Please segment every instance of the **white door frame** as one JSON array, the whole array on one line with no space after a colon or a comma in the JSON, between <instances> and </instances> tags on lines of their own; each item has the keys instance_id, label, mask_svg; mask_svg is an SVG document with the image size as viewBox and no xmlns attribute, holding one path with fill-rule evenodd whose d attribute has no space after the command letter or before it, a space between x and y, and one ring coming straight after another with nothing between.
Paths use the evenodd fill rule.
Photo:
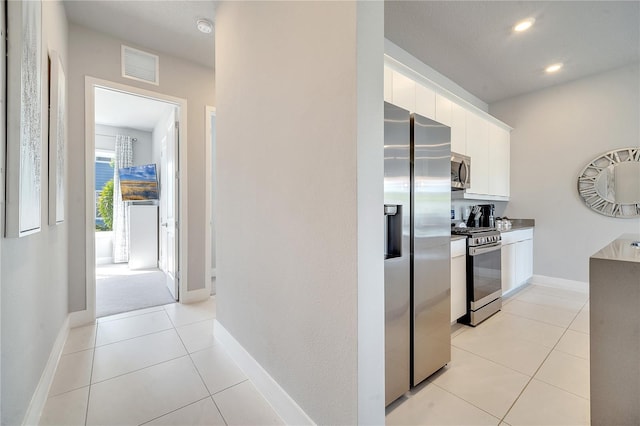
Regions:
<instances>
[{"instance_id":1,"label":"white door frame","mask_svg":"<svg viewBox=\"0 0 640 426\"><path fill-rule=\"evenodd\" d=\"M205 136L206 140L205 145L205 156L206 160L205 175L205 216L207 219L207 237L205 243L205 282L211 291L211 278L216 276L216 270L213 266L211 261L212 245L211 237L214 227L215 229L212 208L212 193L213 167L212 160L213 148L211 143L213 130L211 127L211 117L216 115L216 108L211 106L205 106L205 119L206 129Z\"/></svg>"},{"instance_id":2,"label":"white door frame","mask_svg":"<svg viewBox=\"0 0 640 426\"><path fill-rule=\"evenodd\" d=\"M174 104L180 108L179 121L179 129L180 141L178 150L180 175L179 190L179 203L178 207L180 220L179 245L179 263L180 267L179 302L189 300L187 283L188 251L187 186L187 100L98 78L85 76L85 156L86 236L85 248L86 262L86 309L76 315L75 324L94 322L96 317L96 284L95 261L95 222L94 218L95 154L95 88L103 88Z\"/></svg>"}]
</instances>

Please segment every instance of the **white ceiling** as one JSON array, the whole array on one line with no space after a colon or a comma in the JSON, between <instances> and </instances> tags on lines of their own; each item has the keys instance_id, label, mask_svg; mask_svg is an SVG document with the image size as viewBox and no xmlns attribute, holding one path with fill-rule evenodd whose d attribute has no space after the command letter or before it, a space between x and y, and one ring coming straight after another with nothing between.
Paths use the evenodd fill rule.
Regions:
<instances>
[{"instance_id":1,"label":"white ceiling","mask_svg":"<svg viewBox=\"0 0 640 426\"><path fill-rule=\"evenodd\" d=\"M122 127L151 132L159 121L168 115L174 105L160 101L115 91L97 88L95 94L95 120L96 124L100 124L118 127Z\"/></svg>"},{"instance_id":2,"label":"white ceiling","mask_svg":"<svg viewBox=\"0 0 640 426\"><path fill-rule=\"evenodd\" d=\"M215 11L215 2L211 0L163 0L159 1L79 0L64 0L68 21L111 35L138 45L197 63L214 69L214 34L204 34L197 30L196 21L200 18L206 18L214 23Z\"/></svg>"},{"instance_id":3,"label":"white ceiling","mask_svg":"<svg viewBox=\"0 0 640 426\"><path fill-rule=\"evenodd\" d=\"M640 1L401 1L385 0L385 37L487 103L526 93L640 61ZM216 0L184 1L163 0L147 1L129 1L107 0L89 1L65 0L65 6L70 21L113 35L138 45L186 59L214 68L214 37L197 32L195 24L197 18L204 17L214 21ZM510 31L515 22L528 17L535 17L536 24L527 32L515 34ZM553 62L564 62L564 69L553 75L545 75L544 68Z\"/></svg>"},{"instance_id":4,"label":"white ceiling","mask_svg":"<svg viewBox=\"0 0 640 426\"><path fill-rule=\"evenodd\" d=\"M489 103L573 80L640 61L640 1L630 1L395 1L385 0L385 37L482 100ZM536 18L534 26L528 31L515 35L511 30L515 22L530 17ZM543 68L555 62L564 62L564 68L556 74L546 75Z\"/></svg>"}]
</instances>

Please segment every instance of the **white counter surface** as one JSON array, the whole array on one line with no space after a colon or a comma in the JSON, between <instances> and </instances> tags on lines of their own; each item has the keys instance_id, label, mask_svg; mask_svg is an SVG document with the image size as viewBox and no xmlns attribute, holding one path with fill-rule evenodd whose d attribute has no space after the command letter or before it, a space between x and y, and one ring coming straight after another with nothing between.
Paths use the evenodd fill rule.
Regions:
<instances>
[{"instance_id":1,"label":"white counter surface","mask_svg":"<svg viewBox=\"0 0 640 426\"><path fill-rule=\"evenodd\" d=\"M631 246L631 242L640 242L640 234L623 234L617 239L613 241L608 245L604 247L593 255L590 257L598 259L623 261L640 263L640 248Z\"/></svg>"}]
</instances>

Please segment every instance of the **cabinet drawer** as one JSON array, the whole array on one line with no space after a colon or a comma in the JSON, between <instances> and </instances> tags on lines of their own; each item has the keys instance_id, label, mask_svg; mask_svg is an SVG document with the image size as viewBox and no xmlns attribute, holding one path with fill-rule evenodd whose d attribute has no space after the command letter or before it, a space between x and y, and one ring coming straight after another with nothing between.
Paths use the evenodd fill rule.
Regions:
<instances>
[{"instance_id":1,"label":"cabinet drawer","mask_svg":"<svg viewBox=\"0 0 640 426\"><path fill-rule=\"evenodd\" d=\"M452 257L462 256L466 254L466 239L458 239L460 240L455 240L451 242L451 257L454 258Z\"/></svg>"},{"instance_id":2,"label":"cabinet drawer","mask_svg":"<svg viewBox=\"0 0 640 426\"><path fill-rule=\"evenodd\" d=\"M511 231L501 232L502 245L509 244L529 239L533 239L533 229L523 229Z\"/></svg>"}]
</instances>

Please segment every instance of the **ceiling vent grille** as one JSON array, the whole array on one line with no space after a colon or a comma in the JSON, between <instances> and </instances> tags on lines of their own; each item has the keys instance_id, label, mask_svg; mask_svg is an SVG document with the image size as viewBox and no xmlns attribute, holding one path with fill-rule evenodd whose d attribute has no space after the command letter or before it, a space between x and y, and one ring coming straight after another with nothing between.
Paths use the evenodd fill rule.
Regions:
<instances>
[{"instance_id":1,"label":"ceiling vent grille","mask_svg":"<svg viewBox=\"0 0 640 426\"><path fill-rule=\"evenodd\" d=\"M123 77L158 85L159 83L159 57L155 55L136 49L132 48L128 46L122 45L122 75Z\"/></svg>"}]
</instances>

